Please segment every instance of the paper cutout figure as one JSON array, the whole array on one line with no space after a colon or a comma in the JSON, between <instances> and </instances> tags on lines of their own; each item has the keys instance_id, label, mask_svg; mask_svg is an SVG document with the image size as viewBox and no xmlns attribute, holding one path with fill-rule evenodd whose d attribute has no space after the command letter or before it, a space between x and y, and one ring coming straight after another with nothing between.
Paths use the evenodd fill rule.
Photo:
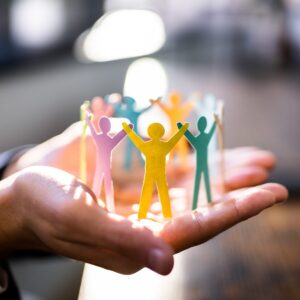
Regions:
<instances>
[{"instance_id":1,"label":"paper cutout figure","mask_svg":"<svg viewBox=\"0 0 300 300\"><path fill-rule=\"evenodd\" d=\"M90 105L91 111L92 112L94 116L93 120L94 126L95 126L98 131L99 129L98 127L99 123L99 119L103 116L111 117L114 111L114 110L113 106L108 103L107 104L103 98L98 96L93 98Z\"/></svg>"},{"instance_id":2,"label":"paper cutout figure","mask_svg":"<svg viewBox=\"0 0 300 300\"><path fill-rule=\"evenodd\" d=\"M148 132L150 139L149 141L144 141L125 123L123 123L123 128L136 147L144 154L146 159L144 181L140 201L140 205L138 215L138 219L146 218L150 205L154 185L156 185L162 207L162 211L165 218L171 218L172 216L170 201L166 177L166 156L174 147L188 128L188 124L183 125L181 129L176 132L168 141L162 141L161 138L163 137L165 130L163 126L159 123L152 123L148 128Z\"/></svg>"},{"instance_id":3,"label":"paper cutout figure","mask_svg":"<svg viewBox=\"0 0 300 300\"><path fill-rule=\"evenodd\" d=\"M193 204L192 208L196 210L198 203L199 190L201 181L201 175L204 174L204 180L207 198L208 203L212 202L211 201L211 195L209 174L208 163L208 146L211 139L216 128L216 122L214 122L208 134L205 130L207 126L207 118L203 116L198 119L197 126L199 131L199 135L195 136L188 130L184 133L185 136L196 152L196 174L195 178L193 200ZM177 123L178 128L182 128L182 123Z\"/></svg>"},{"instance_id":4,"label":"paper cutout figure","mask_svg":"<svg viewBox=\"0 0 300 300\"><path fill-rule=\"evenodd\" d=\"M186 102L182 104L181 101L181 95L177 92L172 92L169 97L170 105L166 105L161 102L161 99L151 100L152 104L156 104L168 115L171 127L171 136L177 131L177 122L184 122L194 107L194 103L191 101ZM187 143L185 139L181 139L170 153L170 159L176 155L178 155L180 164L183 167L187 165L187 160L188 148Z\"/></svg>"},{"instance_id":5,"label":"paper cutout figure","mask_svg":"<svg viewBox=\"0 0 300 300\"><path fill-rule=\"evenodd\" d=\"M136 107L136 101L131 97L126 97L128 96L124 97L123 98L123 103L121 102L114 104L115 114L117 117L121 117L126 118L133 124L134 131L138 133L138 120L141 114L145 112L151 108L151 105L145 108L140 110L136 110L135 105ZM124 165L124 169L128 170L131 168L132 162L133 152L135 148L134 147L130 139L127 142L125 153ZM140 153L140 152L137 151L138 156L140 161L143 166L144 162L144 161Z\"/></svg>"},{"instance_id":6,"label":"paper cutout figure","mask_svg":"<svg viewBox=\"0 0 300 300\"><path fill-rule=\"evenodd\" d=\"M111 175L111 167L112 151L122 139L126 136L126 132L122 130L113 137L109 136L109 132L111 128L111 124L108 117L104 116L99 119L99 127L102 132L98 134L91 120L92 114L88 114L86 118L97 149L96 164L96 168L94 176L93 189L95 195L100 196L101 192L102 181L104 180L105 191L106 205L109 211L114 212L115 210L113 190L113 185ZM132 124L128 127L131 128Z\"/></svg>"},{"instance_id":7,"label":"paper cutout figure","mask_svg":"<svg viewBox=\"0 0 300 300\"><path fill-rule=\"evenodd\" d=\"M80 179L84 182L86 183L87 176L86 171L86 132L88 125L85 118L87 112L90 106L90 101L84 101L82 105L80 107L80 118L82 125L82 129L80 139Z\"/></svg>"},{"instance_id":8,"label":"paper cutout figure","mask_svg":"<svg viewBox=\"0 0 300 300\"><path fill-rule=\"evenodd\" d=\"M198 101L196 106L197 118L202 115L206 116L208 126L213 125L214 119L213 113L217 111L217 99L215 95L211 93L206 93L201 101ZM217 151L218 145L217 135L214 135L211 140L209 144L208 151L214 152ZM211 171L215 171L214 169Z\"/></svg>"},{"instance_id":9,"label":"paper cutout figure","mask_svg":"<svg viewBox=\"0 0 300 300\"><path fill-rule=\"evenodd\" d=\"M225 156L224 137L224 105L223 101L219 100L218 103L218 114L214 113L214 118L217 125L218 141L219 148L220 154L220 168L221 182L222 192L224 193L226 189L225 182Z\"/></svg>"}]
</instances>

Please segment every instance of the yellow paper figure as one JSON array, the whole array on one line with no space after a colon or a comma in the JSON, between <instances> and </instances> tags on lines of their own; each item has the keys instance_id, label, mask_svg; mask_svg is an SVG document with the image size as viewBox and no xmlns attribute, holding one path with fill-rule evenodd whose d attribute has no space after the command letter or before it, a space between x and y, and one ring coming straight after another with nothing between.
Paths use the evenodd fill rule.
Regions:
<instances>
[{"instance_id":1,"label":"yellow paper figure","mask_svg":"<svg viewBox=\"0 0 300 300\"><path fill-rule=\"evenodd\" d=\"M82 124L82 128L80 140L80 179L84 182L86 182L86 176L87 178L86 171L86 133L88 125L85 119L86 113L88 110L90 106L90 101L85 100L83 103L80 107L80 119Z\"/></svg>"},{"instance_id":2,"label":"yellow paper figure","mask_svg":"<svg viewBox=\"0 0 300 300\"><path fill-rule=\"evenodd\" d=\"M189 124L186 124L179 130L167 141L162 141L161 138L163 137L165 130L163 126L159 123L152 123L148 128L148 134L151 140L144 141L125 123L123 123L123 128L136 147L145 155L145 172L143 186L140 201L140 205L138 215L138 219L146 218L150 205L154 185L156 184L159 197L162 207L162 211L165 218L171 218L172 216L170 201L166 176L166 156L174 147L183 135L187 129Z\"/></svg>"},{"instance_id":3,"label":"yellow paper figure","mask_svg":"<svg viewBox=\"0 0 300 300\"><path fill-rule=\"evenodd\" d=\"M173 92L169 95L170 105L166 105L162 103L160 99L155 100L151 100L151 103L156 104L166 113L169 118L170 123L171 127L171 136L177 131L177 122L184 122L194 107L194 103L191 101L186 102L182 104L181 101L181 94L177 92ZM170 153L170 159L176 155L178 155L180 164L181 168L187 165L188 145L186 139L181 139Z\"/></svg>"}]
</instances>

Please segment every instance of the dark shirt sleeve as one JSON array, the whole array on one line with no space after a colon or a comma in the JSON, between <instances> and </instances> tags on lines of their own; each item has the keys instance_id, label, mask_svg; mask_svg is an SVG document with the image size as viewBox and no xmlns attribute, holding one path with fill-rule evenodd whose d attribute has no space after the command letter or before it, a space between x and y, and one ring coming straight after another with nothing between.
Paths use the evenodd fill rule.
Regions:
<instances>
[{"instance_id":1,"label":"dark shirt sleeve","mask_svg":"<svg viewBox=\"0 0 300 300\"><path fill-rule=\"evenodd\" d=\"M0 300L20 300L20 295L14 279L9 268L7 261L0 261ZM7 166L10 162L22 153L28 149L32 148L32 145L28 145L26 146L18 147L0 154L0 177L1 179Z\"/></svg>"},{"instance_id":2,"label":"dark shirt sleeve","mask_svg":"<svg viewBox=\"0 0 300 300\"><path fill-rule=\"evenodd\" d=\"M4 172L9 163L17 157L34 146L35 145L27 145L23 146L17 147L7 151L0 153L0 179L2 179Z\"/></svg>"}]
</instances>

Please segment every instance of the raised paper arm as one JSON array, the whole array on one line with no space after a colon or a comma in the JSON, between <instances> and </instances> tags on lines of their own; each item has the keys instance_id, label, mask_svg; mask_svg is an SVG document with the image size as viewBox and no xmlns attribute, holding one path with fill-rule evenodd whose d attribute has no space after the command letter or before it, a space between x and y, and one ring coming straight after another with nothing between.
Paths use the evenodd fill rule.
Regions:
<instances>
[{"instance_id":1,"label":"raised paper arm","mask_svg":"<svg viewBox=\"0 0 300 300\"><path fill-rule=\"evenodd\" d=\"M132 129L127 123L122 123L123 128L124 130L137 148L141 151L142 151L141 149L144 143L144 142Z\"/></svg>"},{"instance_id":2,"label":"raised paper arm","mask_svg":"<svg viewBox=\"0 0 300 300\"><path fill-rule=\"evenodd\" d=\"M167 152L171 151L172 149L184 134L186 131L189 125L188 123L187 123L183 125L178 131L167 143Z\"/></svg>"}]
</instances>

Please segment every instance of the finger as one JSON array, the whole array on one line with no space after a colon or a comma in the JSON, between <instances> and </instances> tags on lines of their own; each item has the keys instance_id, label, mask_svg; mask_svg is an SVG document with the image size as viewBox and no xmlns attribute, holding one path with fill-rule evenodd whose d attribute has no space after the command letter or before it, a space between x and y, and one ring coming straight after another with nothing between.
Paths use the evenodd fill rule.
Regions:
<instances>
[{"instance_id":1,"label":"finger","mask_svg":"<svg viewBox=\"0 0 300 300\"><path fill-rule=\"evenodd\" d=\"M253 186L264 183L267 179L268 177L268 173L265 168L257 166L246 166L238 169L229 170L226 174L225 181L225 186L227 191L238 189L245 187ZM217 189L219 188L221 191L222 184L219 179L215 184Z\"/></svg>"},{"instance_id":2,"label":"finger","mask_svg":"<svg viewBox=\"0 0 300 300\"><path fill-rule=\"evenodd\" d=\"M136 272L145 266L138 264L135 260L131 260L124 256L120 254L110 250L89 245L74 243L69 242L61 240L54 240L51 244L53 251L61 255L74 259L87 263L91 264L126 275L132 274Z\"/></svg>"},{"instance_id":3,"label":"finger","mask_svg":"<svg viewBox=\"0 0 300 300\"><path fill-rule=\"evenodd\" d=\"M211 205L204 208L200 208L190 213L187 213L174 219L165 225L161 233L162 238L170 244L174 249L176 253L185 249L202 243L239 222L256 215L263 210L277 203L284 201L288 196L288 192L283 186L276 184L266 184L260 186L229 194L224 202Z\"/></svg>"},{"instance_id":4,"label":"finger","mask_svg":"<svg viewBox=\"0 0 300 300\"><path fill-rule=\"evenodd\" d=\"M138 221L134 222L123 217L113 214L108 214L94 202L83 200L84 205L77 203L72 203L72 212L66 212L67 217L64 224L56 234L56 238L68 241L74 243L78 243L92 246L96 246L100 248L106 248L110 250L121 254L131 260L135 260L139 264L145 266L162 275L168 274L172 270L173 264L173 250L164 241L154 235L150 230L145 227ZM70 236L69 227L70 222L72 222L72 229L73 233ZM74 207L78 204L78 208Z\"/></svg>"},{"instance_id":5,"label":"finger","mask_svg":"<svg viewBox=\"0 0 300 300\"><path fill-rule=\"evenodd\" d=\"M259 186L252 188L243 188L229 192L221 198L217 199L214 203L224 202L225 201L234 199L239 197L248 191L252 191L253 189L258 188L266 190L271 192L276 195L276 203L279 203L284 201L287 199L288 193L287 189L283 186L279 184L275 183L266 183Z\"/></svg>"},{"instance_id":6,"label":"finger","mask_svg":"<svg viewBox=\"0 0 300 300\"><path fill-rule=\"evenodd\" d=\"M226 168L228 169L235 168L243 166L260 166L265 168L270 169L274 167L276 163L276 158L272 152L254 148L247 147L245 148L239 148L231 150L226 150L225 154Z\"/></svg>"},{"instance_id":7,"label":"finger","mask_svg":"<svg viewBox=\"0 0 300 300\"><path fill-rule=\"evenodd\" d=\"M111 250L119 252L131 259L134 259L141 264L146 266L159 274L166 275L173 269L173 250L161 239L155 236L149 229L142 225L142 223L138 221L135 222L110 213L109 218L112 220L106 224L108 224L104 239L106 240Z\"/></svg>"}]
</instances>

